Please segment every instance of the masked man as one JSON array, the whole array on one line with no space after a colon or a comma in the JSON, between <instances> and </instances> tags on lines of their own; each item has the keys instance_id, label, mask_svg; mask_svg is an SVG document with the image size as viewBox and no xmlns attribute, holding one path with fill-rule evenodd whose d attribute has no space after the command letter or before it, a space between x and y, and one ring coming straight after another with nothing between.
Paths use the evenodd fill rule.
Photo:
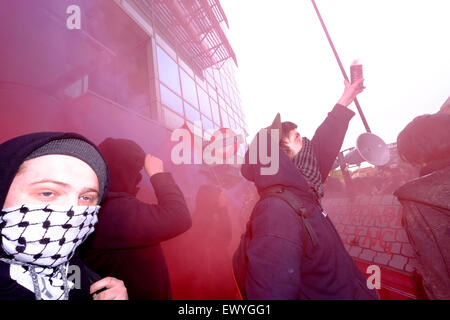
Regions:
<instances>
[{"instance_id":1,"label":"masked man","mask_svg":"<svg viewBox=\"0 0 450 320\"><path fill-rule=\"evenodd\" d=\"M0 221L1 242L0 255L0 300L75 300L92 298L101 300L118 299L127 299L127 292L122 281L111 277L102 279L86 267L77 256L76 249L94 230L101 202L109 186L108 168L101 155L94 145L81 135L70 133L62 133L40 132L17 137L0 145L0 204L1 208Z\"/></svg>"}]
</instances>

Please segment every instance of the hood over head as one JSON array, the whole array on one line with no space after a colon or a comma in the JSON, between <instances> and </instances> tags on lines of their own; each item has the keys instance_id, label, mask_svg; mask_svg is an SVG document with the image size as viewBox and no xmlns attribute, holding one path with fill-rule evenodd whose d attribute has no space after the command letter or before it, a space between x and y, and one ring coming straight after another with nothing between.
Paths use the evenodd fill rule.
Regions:
<instances>
[{"instance_id":1,"label":"hood over head","mask_svg":"<svg viewBox=\"0 0 450 320\"><path fill-rule=\"evenodd\" d=\"M98 147L102 153L109 167L111 183L109 191L114 192L124 192L135 196L137 194L138 190L137 186L142 178L140 172L144 166L146 154L142 148L134 141L126 139L120 139L108 138L101 142Z\"/></svg>"},{"instance_id":2,"label":"hood over head","mask_svg":"<svg viewBox=\"0 0 450 320\"><path fill-rule=\"evenodd\" d=\"M394 195L400 200L404 200L417 202L441 208L446 210L450 210L450 160L447 158L447 166L415 179L405 184L395 191Z\"/></svg>"},{"instance_id":3,"label":"hood over head","mask_svg":"<svg viewBox=\"0 0 450 320\"><path fill-rule=\"evenodd\" d=\"M282 124L280 115L278 112L272 124L268 127L261 129L252 141L245 155L245 162L241 167L241 174L248 180L254 182L259 192L268 187L276 185L281 185L294 188L300 190L309 190L308 184L303 176L292 161L282 150L279 144L281 136ZM271 167L274 168L268 174L267 169ZM270 159L269 163L266 159ZM278 131L278 138L276 135Z\"/></svg>"}]
</instances>

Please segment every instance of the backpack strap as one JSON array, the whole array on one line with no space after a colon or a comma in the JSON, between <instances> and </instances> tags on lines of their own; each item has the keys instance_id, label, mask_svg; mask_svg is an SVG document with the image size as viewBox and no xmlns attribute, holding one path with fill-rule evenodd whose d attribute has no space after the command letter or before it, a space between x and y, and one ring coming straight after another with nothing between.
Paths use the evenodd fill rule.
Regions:
<instances>
[{"instance_id":1,"label":"backpack strap","mask_svg":"<svg viewBox=\"0 0 450 320\"><path fill-rule=\"evenodd\" d=\"M281 186L273 186L263 190L260 194L260 201L266 198L271 197L276 197L281 199L285 201L302 219L303 225L307 232L314 247L318 245L318 239L316 233L307 219L307 211L300 201L297 196L287 189L286 189Z\"/></svg>"}]
</instances>

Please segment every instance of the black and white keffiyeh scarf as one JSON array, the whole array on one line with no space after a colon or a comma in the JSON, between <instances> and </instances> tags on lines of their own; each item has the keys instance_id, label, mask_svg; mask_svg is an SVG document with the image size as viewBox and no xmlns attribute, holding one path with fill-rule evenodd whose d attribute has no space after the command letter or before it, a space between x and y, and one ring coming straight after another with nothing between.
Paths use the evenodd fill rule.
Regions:
<instances>
[{"instance_id":1,"label":"black and white keffiyeh scarf","mask_svg":"<svg viewBox=\"0 0 450 320\"><path fill-rule=\"evenodd\" d=\"M296 166L301 172L307 181L315 196L318 201L323 197L324 193L323 194L322 178L321 174L319 170L318 162L315 156L312 143L308 138L302 137L302 147L299 153L294 157L293 161Z\"/></svg>"},{"instance_id":2,"label":"black and white keffiyeh scarf","mask_svg":"<svg viewBox=\"0 0 450 320\"><path fill-rule=\"evenodd\" d=\"M75 284L67 280L68 262L74 254L76 249L94 230L94 226L97 221L97 216L100 206L72 206L68 207L48 205L36 205L32 206L22 205L23 206L2 209L0 219L0 228L2 240L2 249L8 255L0 260L10 264L10 277L24 287L35 293L36 299L51 300L67 300L69 291Z\"/></svg>"}]
</instances>

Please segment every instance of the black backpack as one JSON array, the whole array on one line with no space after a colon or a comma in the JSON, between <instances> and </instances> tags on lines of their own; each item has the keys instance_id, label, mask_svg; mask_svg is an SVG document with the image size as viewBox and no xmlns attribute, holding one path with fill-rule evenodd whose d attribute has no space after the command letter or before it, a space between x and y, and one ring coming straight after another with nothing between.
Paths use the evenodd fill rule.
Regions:
<instances>
[{"instance_id":1,"label":"black backpack","mask_svg":"<svg viewBox=\"0 0 450 320\"><path fill-rule=\"evenodd\" d=\"M260 194L260 199L255 205L255 209L259 202L269 197L276 197L285 201L301 218L303 226L306 232L304 234L308 234L313 246L316 246L318 242L317 236L312 227L307 219L307 211L300 201L297 196L287 189L282 186L273 186L263 190ZM242 234L239 246L233 256L233 272L235 281L239 289L242 298L247 299L245 288L248 261L247 250L252 238L251 222L253 217L254 209L246 225L246 231Z\"/></svg>"}]
</instances>

